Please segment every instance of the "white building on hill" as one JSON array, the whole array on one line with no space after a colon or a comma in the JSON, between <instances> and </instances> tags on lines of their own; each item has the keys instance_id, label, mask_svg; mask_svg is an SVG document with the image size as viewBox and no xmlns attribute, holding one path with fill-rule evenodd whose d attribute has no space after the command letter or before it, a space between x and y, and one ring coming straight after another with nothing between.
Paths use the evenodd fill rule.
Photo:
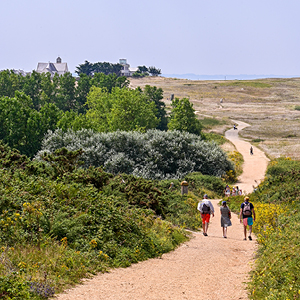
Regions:
<instances>
[{"instance_id":1,"label":"white building on hill","mask_svg":"<svg viewBox=\"0 0 300 300\"><path fill-rule=\"evenodd\" d=\"M127 62L127 59L119 59L119 65L120 63L123 67L123 69L121 71L122 76L132 76L132 74L136 72L139 69L137 68L130 68L130 66Z\"/></svg>"},{"instance_id":2,"label":"white building on hill","mask_svg":"<svg viewBox=\"0 0 300 300\"><path fill-rule=\"evenodd\" d=\"M44 63L39 62L36 71L39 73L45 73L49 72L51 75L52 78L56 73L59 75L63 75L68 72L69 72L68 68L67 63L62 63L62 61L60 57L59 56L56 60L56 63L50 63L52 62Z\"/></svg>"}]
</instances>

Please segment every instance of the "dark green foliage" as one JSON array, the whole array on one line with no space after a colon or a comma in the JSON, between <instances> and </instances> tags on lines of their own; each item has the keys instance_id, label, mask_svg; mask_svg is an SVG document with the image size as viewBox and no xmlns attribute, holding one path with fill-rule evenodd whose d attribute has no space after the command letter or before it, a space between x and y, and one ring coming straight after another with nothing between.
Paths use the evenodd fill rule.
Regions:
<instances>
[{"instance_id":1,"label":"dark green foliage","mask_svg":"<svg viewBox=\"0 0 300 300\"><path fill-rule=\"evenodd\" d=\"M150 76L157 76L161 74L161 69L157 68L153 66L151 66L148 68L148 72L152 75Z\"/></svg>"},{"instance_id":2,"label":"dark green foliage","mask_svg":"<svg viewBox=\"0 0 300 300\"><path fill-rule=\"evenodd\" d=\"M88 76L91 76L93 74L94 70L93 64L86 60L85 59L85 63L81 64L80 63L78 67L77 65L75 72L79 75L84 74Z\"/></svg>"},{"instance_id":3,"label":"dark green foliage","mask_svg":"<svg viewBox=\"0 0 300 300\"><path fill-rule=\"evenodd\" d=\"M94 75L98 73L102 73L106 75L114 74L118 76L120 76L121 75L122 65L118 63L117 64L113 64L108 62L104 62L90 63L90 62L86 60L84 64L79 64L75 71L78 75L85 74L89 76Z\"/></svg>"},{"instance_id":4,"label":"dark green foliage","mask_svg":"<svg viewBox=\"0 0 300 300\"><path fill-rule=\"evenodd\" d=\"M80 113L85 113L87 108L86 107L85 105L87 97L88 94L92 85L91 80L91 78L87 75L83 73L80 74L80 78L77 82L76 95L76 101L77 99L76 106L76 110Z\"/></svg>"},{"instance_id":5,"label":"dark green foliage","mask_svg":"<svg viewBox=\"0 0 300 300\"><path fill-rule=\"evenodd\" d=\"M115 177L111 180L109 185L103 190L108 194L119 195L120 193L125 194L127 199L128 203L144 208L152 209L157 215L161 215L165 217L165 213L164 209L167 204L167 200L166 199L167 193L162 191L158 189L153 181L135 177L131 175L124 174Z\"/></svg>"},{"instance_id":6,"label":"dark green foliage","mask_svg":"<svg viewBox=\"0 0 300 300\"><path fill-rule=\"evenodd\" d=\"M158 126L156 128L160 130L167 130L168 128L167 123L168 125L168 119L167 114L165 108L165 103L162 101L163 97L163 90L154 86L152 87L148 85L146 85L143 92L146 97L147 101L153 101L155 104L157 110L156 117L158 118L159 122Z\"/></svg>"},{"instance_id":7,"label":"dark green foliage","mask_svg":"<svg viewBox=\"0 0 300 300\"><path fill-rule=\"evenodd\" d=\"M106 75L102 73L96 73L91 79L91 86L93 86L101 88L105 88L108 93L112 93L111 92L114 87L122 88L127 87L129 86L129 82L125 76L119 77L115 74L110 74Z\"/></svg>"},{"instance_id":8,"label":"dark green foliage","mask_svg":"<svg viewBox=\"0 0 300 300\"><path fill-rule=\"evenodd\" d=\"M91 167L87 169L78 168L82 151L69 151L62 149L53 154L45 156L47 162L32 162L7 146L1 144L0 171L0 279L0 292L2 297L21 299L42 299L52 295L54 290L59 292L67 284L78 282L80 278L99 271L104 271L111 267L127 266L135 262L160 255L173 249L187 238L180 226L197 229L201 223L196 210L198 200L193 196L181 196L177 187L170 191L164 183L147 180L124 174L115 176L104 172L99 168Z\"/></svg>"},{"instance_id":9,"label":"dark green foliage","mask_svg":"<svg viewBox=\"0 0 300 300\"><path fill-rule=\"evenodd\" d=\"M69 181L70 183L73 182L81 183L85 185L92 185L96 188L100 190L102 190L104 186L106 186L111 178L113 177L113 175L105 172L100 168L89 167L88 169L76 169L73 173L64 175L65 179Z\"/></svg>"},{"instance_id":10,"label":"dark green foliage","mask_svg":"<svg viewBox=\"0 0 300 300\"><path fill-rule=\"evenodd\" d=\"M47 152L43 154L41 158L45 161L50 163L50 164L55 170L55 176L61 176L65 173L70 173L74 171L80 164L79 159L80 157L83 153L82 149L79 149L75 151L69 151L65 148L63 148L56 150L53 154L47 153Z\"/></svg>"},{"instance_id":11,"label":"dark green foliage","mask_svg":"<svg viewBox=\"0 0 300 300\"><path fill-rule=\"evenodd\" d=\"M265 202L275 202L290 203L294 201L296 202L300 201L300 162L284 158L279 158L272 162L269 166L267 170L267 177L263 183L258 189L254 195L260 195L260 201Z\"/></svg>"},{"instance_id":12,"label":"dark green foliage","mask_svg":"<svg viewBox=\"0 0 300 300\"><path fill-rule=\"evenodd\" d=\"M21 155L19 151L15 149L11 149L8 145L5 145L0 139L0 168L7 168L12 170L16 168L23 168L28 164L30 160L24 155Z\"/></svg>"},{"instance_id":13,"label":"dark green foliage","mask_svg":"<svg viewBox=\"0 0 300 300\"><path fill-rule=\"evenodd\" d=\"M170 130L178 130L182 132L187 132L199 135L201 135L202 126L200 122L197 118L195 114L195 110L193 108L193 104L186 98L181 99L177 98L175 98L172 102L172 110L170 116L170 120L168 124L169 131Z\"/></svg>"},{"instance_id":14,"label":"dark green foliage","mask_svg":"<svg viewBox=\"0 0 300 300\"><path fill-rule=\"evenodd\" d=\"M22 91L31 98L33 105L33 106L37 111L41 106L40 98L41 82L41 75L35 71L33 71L30 75L26 75L26 79L23 86Z\"/></svg>"},{"instance_id":15,"label":"dark green foliage","mask_svg":"<svg viewBox=\"0 0 300 300\"><path fill-rule=\"evenodd\" d=\"M189 185L192 189L196 189L196 187L203 187L209 190L214 191L217 195L222 196L223 196L224 191L225 187L223 180L221 178L213 177L215 176L204 175L200 173L190 173L184 177L184 180L190 183L190 185Z\"/></svg>"},{"instance_id":16,"label":"dark green foliage","mask_svg":"<svg viewBox=\"0 0 300 300\"><path fill-rule=\"evenodd\" d=\"M55 130L57 121L58 121L60 114L59 109L53 104L46 104L38 111L33 108L33 104L30 98L23 93L17 92L14 98L10 98L4 97L0 98L0 139L1 139L10 146L16 148L23 154L25 154L31 157L40 149L41 142L45 134L49 130Z\"/></svg>"}]
</instances>

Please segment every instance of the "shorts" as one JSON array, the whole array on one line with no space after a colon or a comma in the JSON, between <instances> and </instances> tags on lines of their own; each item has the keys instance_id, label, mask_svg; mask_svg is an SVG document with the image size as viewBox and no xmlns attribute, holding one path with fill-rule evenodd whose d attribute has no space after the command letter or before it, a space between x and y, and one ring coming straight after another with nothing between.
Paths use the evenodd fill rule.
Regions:
<instances>
[{"instance_id":1,"label":"shorts","mask_svg":"<svg viewBox=\"0 0 300 300\"><path fill-rule=\"evenodd\" d=\"M210 218L210 214L202 214L201 213L202 223L209 223Z\"/></svg>"},{"instance_id":2,"label":"shorts","mask_svg":"<svg viewBox=\"0 0 300 300\"><path fill-rule=\"evenodd\" d=\"M246 225L252 226L253 224L253 218L251 217L246 217L248 218L244 218L243 221L244 226L248 226Z\"/></svg>"}]
</instances>

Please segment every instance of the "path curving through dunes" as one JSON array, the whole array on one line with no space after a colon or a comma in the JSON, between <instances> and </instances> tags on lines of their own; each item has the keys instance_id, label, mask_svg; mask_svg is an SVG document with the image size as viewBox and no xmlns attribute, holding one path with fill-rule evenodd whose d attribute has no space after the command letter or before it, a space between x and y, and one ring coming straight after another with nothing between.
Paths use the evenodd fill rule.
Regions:
<instances>
[{"instance_id":1,"label":"path curving through dunes","mask_svg":"<svg viewBox=\"0 0 300 300\"><path fill-rule=\"evenodd\" d=\"M60 300L128 300L163 300L167 299L178 300L186 299L191 300L248 299L245 284L257 245L254 237L253 241L243 241L243 228L237 216L233 215L232 221L233 226L228 228L228 239L223 239L220 224L220 214L218 206L219 200L212 200L215 210L215 217L211 219L207 238L200 233L193 233L193 238L188 242L182 245L174 251L163 255L162 258L152 259L135 264L128 268L112 270L108 273L98 275L89 280L84 280L82 285L77 286L56 297ZM239 130L229 130L226 134L226 138L233 142L238 150L244 157L244 173L240 176L238 184L243 190L252 191L252 185L263 178L267 164L267 159L260 150L254 147L254 155L250 156L249 152L250 144L239 139L238 132L249 124L237 121Z\"/></svg>"},{"instance_id":2,"label":"path curving through dunes","mask_svg":"<svg viewBox=\"0 0 300 300\"><path fill-rule=\"evenodd\" d=\"M233 120L238 126L238 130L231 129L225 132L225 137L232 142L235 146L238 152L242 154L244 158L243 171L236 184L243 190L243 193L251 193L253 190L253 186L257 186L262 180L264 178L267 167L269 160L265 155L263 151L253 146L253 155L250 155L250 150L251 144L248 142L241 139L240 138L238 133L244 128L251 125L241 121Z\"/></svg>"}]
</instances>

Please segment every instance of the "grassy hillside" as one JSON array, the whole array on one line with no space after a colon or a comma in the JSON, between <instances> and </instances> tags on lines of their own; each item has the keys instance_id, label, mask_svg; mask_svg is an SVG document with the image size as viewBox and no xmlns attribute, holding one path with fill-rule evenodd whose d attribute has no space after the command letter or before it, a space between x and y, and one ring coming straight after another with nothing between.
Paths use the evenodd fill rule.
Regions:
<instances>
[{"instance_id":1,"label":"grassy hillside","mask_svg":"<svg viewBox=\"0 0 300 300\"><path fill-rule=\"evenodd\" d=\"M254 225L254 230L257 234L259 245L259 249L251 276L251 281L249 285L250 299L300 299L300 259L299 255L300 249L299 237L300 223L300 162L292 160L288 158L280 158L271 162L268 168L266 178L259 186L257 191L250 195L250 201L254 203L257 219ZM233 197L230 201L230 207L237 212L243 200L242 197Z\"/></svg>"},{"instance_id":2,"label":"grassy hillside","mask_svg":"<svg viewBox=\"0 0 300 300\"><path fill-rule=\"evenodd\" d=\"M170 98L172 94L178 98L188 97L193 104L196 111L198 112L199 118L204 119L208 117L215 118L228 124L229 119L245 121L253 126L245 128L241 134L250 141L256 141L256 144L260 147L272 158L276 158L282 156L287 156L296 159L300 159L300 129L299 125L300 113L299 109L300 101L300 78L282 79L263 79L247 81L224 81L197 81L178 79L172 78L151 77L140 79L131 79L131 87L139 86L143 87L147 84L161 87L164 91L164 100L167 105L170 105ZM229 126L225 124L220 124L209 129L221 133ZM223 99L221 104L220 99Z\"/></svg>"},{"instance_id":3,"label":"grassy hillside","mask_svg":"<svg viewBox=\"0 0 300 300\"><path fill-rule=\"evenodd\" d=\"M169 189L170 181L153 181L122 174L116 176L102 171L100 168L78 169L76 159L81 151L68 152L64 151L49 165L43 162L32 162L26 157L0 143L0 299L44 299L97 272L104 272L113 267L125 267L133 263L153 257L157 257L173 249L189 238L184 228L197 229L201 226L200 216L196 209L199 197L206 193L219 197L223 190L223 183L220 179L199 174L191 174L186 179L193 182L189 194L182 196L180 192L180 181L175 179L173 189Z\"/></svg>"}]
</instances>

